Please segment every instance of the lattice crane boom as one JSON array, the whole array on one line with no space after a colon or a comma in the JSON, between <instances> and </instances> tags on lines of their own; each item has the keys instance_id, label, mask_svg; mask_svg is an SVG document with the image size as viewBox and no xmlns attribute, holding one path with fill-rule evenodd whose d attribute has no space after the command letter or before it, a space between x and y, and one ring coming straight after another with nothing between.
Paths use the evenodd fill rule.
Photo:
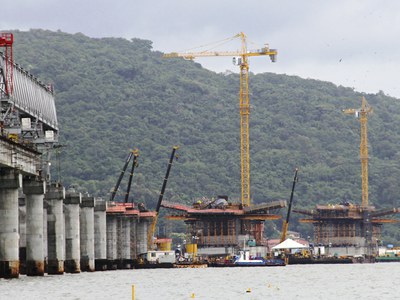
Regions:
<instances>
[{"instance_id":1,"label":"lattice crane boom","mask_svg":"<svg viewBox=\"0 0 400 300\"><path fill-rule=\"evenodd\" d=\"M362 97L362 104L361 108L355 109L345 109L342 111L346 114L355 115L360 121L360 155L361 165L362 187L362 207L364 208L368 207L369 203L368 196L368 151L367 128L367 115L373 111L373 110L368 104L365 98L366 97Z\"/></svg>"},{"instance_id":2,"label":"lattice crane boom","mask_svg":"<svg viewBox=\"0 0 400 300\"><path fill-rule=\"evenodd\" d=\"M171 168L173 163L173 158L178 159L178 155L175 154L176 152L179 148L179 146L175 145L177 146L174 146L170 157L163 183L157 204L155 212L155 216L150 227L150 229L148 232L148 249L152 249L154 245L153 242L153 238L155 234L156 227L158 219L159 211L160 210L165 191L169 176Z\"/></svg>"},{"instance_id":3,"label":"lattice crane boom","mask_svg":"<svg viewBox=\"0 0 400 300\"><path fill-rule=\"evenodd\" d=\"M240 117L241 157L241 200L243 205L250 206L250 155L249 132L249 117L250 113L248 76L249 72L249 67L248 58L255 56L269 56L272 62L276 62L277 50L275 49L269 49L268 44L259 49L247 51L246 35L242 32L231 38L241 38L241 49L237 51L212 51L190 52L175 52L163 55L167 58L175 58L179 57L192 60L197 57L234 56L233 63L240 66L240 84L239 99Z\"/></svg>"}]
</instances>

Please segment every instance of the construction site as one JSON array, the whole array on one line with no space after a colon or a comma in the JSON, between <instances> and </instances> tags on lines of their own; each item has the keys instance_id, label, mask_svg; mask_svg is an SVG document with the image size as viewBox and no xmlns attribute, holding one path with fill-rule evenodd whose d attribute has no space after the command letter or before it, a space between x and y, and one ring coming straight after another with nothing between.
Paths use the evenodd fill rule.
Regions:
<instances>
[{"instance_id":1,"label":"construction site","mask_svg":"<svg viewBox=\"0 0 400 300\"><path fill-rule=\"evenodd\" d=\"M130 150L108 201L82 194L71 187L67 192L61 182L52 182L50 171L50 152L58 148L58 126L53 88L49 85L44 85L12 61L13 34L0 35L0 46L6 47L6 55L0 55L0 92L3 118L0 145L4 150L0 158L0 194L0 213L9 217L0 219L0 278L17 278L21 272L33 276L43 276L45 272L50 274L77 273L83 271L106 270L162 266L174 266L177 253L172 248L171 239L156 237L157 223L161 207L168 211L166 219L185 222L186 226L186 239L177 256L186 253L188 262L225 257L235 257L238 266L267 266L266 258L271 259L271 248L265 236L265 222L281 219L279 210L287 206L286 200L279 200L257 204L251 203L250 178L250 138L249 127L250 107L248 83L249 79L249 56L268 56L272 62L276 61L277 51L266 46L255 50L248 50L245 33L239 33L230 39L241 38L241 51L208 51L164 54L166 58L185 58L230 56L240 69L239 109L240 125L240 202L234 203L225 195L198 198L192 205L170 202L163 199L171 168L180 146L173 146L157 204L154 210L147 209L143 203L135 204L128 199L139 154L138 149ZM355 257L372 262L377 255L383 225L397 220L382 217L399 213L397 208L377 210L368 201L368 160L367 115L373 111L363 96L361 108L342 110L346 114L353 114L360 120L361 128L360 150L362 186L361 204L346 203L317 205L314 210L296 209L292 211L309 217L299 221L313 224L313 256ZM296 168L287 216L282 227L281 244L286 240L297 172ZM121 182L130 163L131 167L126 192L123 200L115 201ZM285 263L269 261L270 265L285 265Z\"/></svg>"},{"instance_id":2,"label":"construction site","mask_svg":"<svg viewBox=\"0 0 400 300\"><path fill-rule=\"evenodd\" d=\"M381 239L382 225L386 223L393 223L397 221L393 219L381 219L382 216L399 213L399 210L395 208L390 210L376 211L374 206L363 207L346 202L346 203L332 205L316 205L315 210L306 210L296 209L293 211L311 217L306 219L300 219L300 222L313 224L314 234L313 242L317 248L323 246L325 255L336 256L350 256L354 257L361 256L374 257L378 255L378 244Z\"/></svg>"},{"instance_id":3,"label":"construction site","mask_svg":"<svg viewBox=\"0 0 400 300\"><path fill-rule=\"evenodd\" d=\"M400 212L398 208L388 209L377 211L375 207L369 204L368 185L368 150L367 127L367 115L373 111L363 96L361 108L357 109L346 109L342 112L349 115L354 115L360 122L360 149L361 171L361 183L362 187L361 204L353 204L347 201L338 204L316 205L315 210L294 209L294 212L308 216L308 219L301 219L300 222L313 224L314 232L314 236L313 240L318 249L327 255L333 256L352 257L361 257L371 261L378 255L378 244L381 239L382 225L386 223L397 223L396 219L384 219L380 217L396 214Z\"/></svg>"},{"instance_id":4,"label":"construction site","mask_svg":"<svg viewBox=\"0 0 400 300\"><path fill-rule=\"evenodd\" d=\"M179 220L184 221L187 226L187 235L189 244L195 244L197 255L202 256L233 256L241 249L246 248L250 249L250 254L256 256L266 256L268 252L264 235L264 222L267 220L277 220L282 216L272 213L275 211L286 206L286 201L278 201L255 205L248 207L238 204L229 203L227 196L219 196L214 199L207 199L194 203L192 207L180 204L164 201L161 206L175 212L165 217L170 220Z\"/></svg>"}]
</instances>

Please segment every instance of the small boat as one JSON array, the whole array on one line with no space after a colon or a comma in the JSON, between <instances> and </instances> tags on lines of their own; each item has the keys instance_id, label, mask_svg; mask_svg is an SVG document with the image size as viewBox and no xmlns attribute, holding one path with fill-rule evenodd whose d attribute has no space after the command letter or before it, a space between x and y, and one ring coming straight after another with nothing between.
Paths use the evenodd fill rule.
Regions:
<instances>
[{"instance_id":1,"label":"small boat","mask_svg":"<svg viewBox=\"0 0 400 300\"><path fill-rule=\"evenodd\" d=\"M175 263L176 263L175 252L173 251L161 251L151 250L147 252L139 255L139 257L134 263L134 268L137 269L145 269L166 268L173 268Z\"/></svg>"},{"instance_id":2,"label":"small boat","mask_svg":"<svg viewBox=\"0 0 400 300\"><path fill-rule=\"evenodd\" d=\"M233 261L234 266L285 266L285 261L281 259L274 258L270 259L265 259L261 257L251 257L249 251L250 250L241 250L240 252L239 250L239 255L235 257L234 262Z\"/></svg>"}]
</instances>

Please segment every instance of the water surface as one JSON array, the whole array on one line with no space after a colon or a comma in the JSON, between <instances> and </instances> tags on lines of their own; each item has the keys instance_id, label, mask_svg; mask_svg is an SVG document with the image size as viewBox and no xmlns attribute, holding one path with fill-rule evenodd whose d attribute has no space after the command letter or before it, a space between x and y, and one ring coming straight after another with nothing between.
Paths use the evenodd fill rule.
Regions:
<instances>
[{"instance_id":1,"label":"water surface","mask_svg":"<svg viewBox=\"0 0 400 300\"><path fill-rule=\"evenodd\" d=\"M40 277L29 277L21 275L19 279L8 280L0 279L0 299L24 300L47 299L51 300L58 299L94 299L99 300L132 299L132 285L135 285L135 300L160 299L222 299L400 299L400 263L377 263L370 264L316 265L291 265L284 267L251 267L188 269L122 270L90 273L55 275Z\"/></svg>"}]
</instances>

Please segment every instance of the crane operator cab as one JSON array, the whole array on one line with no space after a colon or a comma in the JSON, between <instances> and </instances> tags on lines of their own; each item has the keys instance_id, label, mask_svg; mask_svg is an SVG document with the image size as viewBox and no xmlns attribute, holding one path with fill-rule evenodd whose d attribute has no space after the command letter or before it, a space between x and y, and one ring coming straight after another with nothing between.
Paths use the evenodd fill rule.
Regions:
<instances>
[{"instance_id":1,"label":"crane operator cab","mask_svg":"<svg viewBox=\"0 0 400 300\"><path fill-rule=\"evenodd\" d=\"M242 58L240 57L233 57L232 60L233 65L238 66L240 66L242 63Z\"/></svg>"}]
</instances>

